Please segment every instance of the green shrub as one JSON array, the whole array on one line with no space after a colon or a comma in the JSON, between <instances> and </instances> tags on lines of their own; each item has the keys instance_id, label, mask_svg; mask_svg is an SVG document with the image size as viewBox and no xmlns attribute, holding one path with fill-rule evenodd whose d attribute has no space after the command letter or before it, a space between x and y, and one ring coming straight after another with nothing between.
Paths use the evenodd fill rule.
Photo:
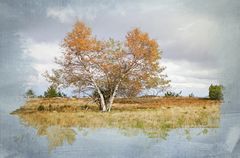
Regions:
<instances>
[{"instance_id":1,"label":"green shrub","mask_svg":"<svg viewBox=\"0 0 240 158\"><path fill-rule=\"evenodd\" d=\"M47 91L44 92L44 96L47 98L58 97L58 93L55 87L54 86L50 86L47 90Z\"/></svg>"},{"instance_id":2,"label":"green shrub","mask_svg":"<svg viewBox=\"0 0 240 158\"><path fill-rule=\"evenodd\" d=\"M29 89L25 94L26 97L29 98L35 98L36 97L34 91L31 89Z\"/></svg>"},{"instance_id":3,"label":"green shrub","mask_svg":"<svg viewBox=\"0 0 240 158\"><path fill-rule=\"evenodd\" d=\"M223 86L221 85L210 85L209 90L209 98L211 99L218 100L222 100L223 98L223 91L222 93L223 89Z\"/></svg>"},{"instance_id":4,"label":"green shrub","mask_svg":"<svg viewBox=\"0 0 240 158\"><path fill-rule=\"evenodd\" d=\"M38 106L37 110L40 111L44 111L44 109L45 109L43 105L39 105L41 106Z\"/></svg>"},{"instance_id":5,"label":"green shrub","mask_svg":"<svg viewBox=\"0 0 240 158\"><path fill-rule=\"evenodd\" d=\"M179 93L174 93L176 92L167 91L169 92L166 92L164 96L167 97L180 97L182 92L181 90Z\"/></svg>"},{"instance_id":6,"label":"green shrub","mask_svg":"<svg viewBox=\"0 0 240 158\"><path fill-rule=\"evenodd\" d=\"M57 91L57 88L52 85L47 89L48 90L44 92L44 97L46 98L61 97L67 97L67 95L59 91Z\"/></svg>"}]
</instances>

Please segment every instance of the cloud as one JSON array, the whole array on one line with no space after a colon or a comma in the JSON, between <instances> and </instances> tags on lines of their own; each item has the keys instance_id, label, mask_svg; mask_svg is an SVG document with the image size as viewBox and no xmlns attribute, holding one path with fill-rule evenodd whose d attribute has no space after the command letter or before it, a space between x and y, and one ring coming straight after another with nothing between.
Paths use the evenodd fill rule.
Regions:
<instances>
[{"instance_id":1,"label":"cloud","mask_svg":"<svg viewBox=\"0 0 240 158\"><path fill-rule=\"evenodd\" d=\"M165 72L168 76L168 77L171 81L171 86L172 90L177 91L182 91L185 96L193 92L196 96L200 96L203 97L207 96L208 92L208 87L212 84L219 84L218 77L217 77L219 72L218 69L203 69L196 64L189 62L183 61L179 61L168 59L163 59L162 61L162 65L166 66L166 68Z\"/></svg>"},{"instance_id":2,"label":"cloud","mask_svg":"<svg viewBox=\"0 0 240 158\"><path fill-rule=\"evenodd\" d=\"M69 6L65 7L57 8L56 7L48 8L47 13L47 17L51 17L52 18L57 19L62 23L67 23L72 21L72 17L73 19L76 15L75 11Z\"/></svg>"},{"instance_id":3,"label":"cloud","mask_svg":"<svg viewBox=\"0 0 240 158\"><path fill-rule=\"evenodd\" d=\"M192 22L179 28L177 29L180 31L187 31L195 25L196 25L197 22Z\"/></svg>"},{"instance_id":4,"label":"cloud","mask_svg":"<svg viewBox=\"0 0 240 158\"><path fill-rule=\"evenodd\" d=\"M217 81L218 74L219 64L217 60L218 56L216 49L218 45L216 43L221 28L219 25L218 20L214 18L213 13L209 13L211 16L202 12L196 5L197 12L188 7L192 5L188 0L183 2L171 1L152 1L151 3L144 1L101 1L101 3L97 1L69 1L65 3L41 3L41 7L34 3L26 4L35 9L36 13L30 14L30 12L24 10L24 15L17 14L8 5L8 9L15 13L22 22L30 19L31 23L28 25L21 23L24 27L19 30L25 37L33 40L27 43L28 54L33 58L34 64L32 64L39 74L44 70L53 67L53 59L59 51L57 46L67 33L71 30L72 26L77 18L83 21L92 28L94 35L101 39L107 39L110 37L121 40L125 38L126 33L135 27L139 27L143 31L148 32L151 37L157 40L163 52L162 59L166 61L164 64L167 68L167 75L173 80L172 84L178 85L178 87L186 88L186 84L192 85L195 81L200 87L202 84L206 85L205 80L208 80L208 83ZM19 6L15 10L20 11L24 9ZM178 83L178 80L184 80L184 83ZM207 88L202 95L206 95ZM174 68L173 63L179 67Z\"/></svg>"},{"instance_id":5,"label":"cloud","mask_svg":"<svg viewBox=\"0 0 240 158\"><path fill-rule=\"evenodd\" d=\"M55 57L61 55L62 50L61 50L60 46L60 42L56 41L50 42L37 42L32 39L27 39L24 47L26 47L25 52L27 54L39 62L43 63L44 64L52 63L54 58Z\"/></svg>"},{"instance_id":6,"label":"cloud","mask_svg":"<svg viewBox=\"0 0 240 158\"><path fill-rule=\"evenodd\" d=\"M33 88L34 87L38 93L41 93L42 90L46 88L49 84L43 76L43 75L46 71L50 71L54 68L55 68L59 67L54 62L54 58L57 57L61 56L62 52L60 46L59 47L59 42L55 41L50 43L51 42L37 42L32 39L28 38L27 38L23 44L24 50L24 54L27 56L31 57L33 62L31 65L37 72L37 75L33 76L31 76L29 83L28 81L28 86L29 88Z\"/></svg>"},{"instance_id":7,"label":"cloud","mask_svg":"<svg viewBox=\"0 0 240 158\"><path fill-rule=\"evenodd\" d=\"M104 2L100 4L74 3L59 7L49 7L46 12L47 18L57 19L55 23L45 23L44 32L40 30L41 34L39 32L36 36L34 31L32 34L26 33L26 35L34 39L39 39L39 35L42 36L40 41L36 40L34 44L29 48L33 54L31 55L36 59L38 59L38 63L34 66L39 72L46 68L46 65L40 63L52 63L49 59L54 57L45 57L42 52L47 52L47 54L58 51L56 46L53 41L62 40L67 31L63 28L68 28L69 32L71 29L70 24L72 25L77 17L87 23L92 29L94 34L101 39L106 39L110 37L117 39L123 40L127 32L135 27L139 27L144 31L148 32L150 36L158 41L163 52L163 60L168 61L163 64L167 67L167 73L172 82L173 87L181 88L188 92L187 88L197 89L200 87L205 89L203 94L199 93L199 95L207 95L208 85L212 82L216 82L217 78L215 75L217 74L216 70L218 66L215 59L215 55L212 51L211 44L215 37L213 35L209 35L209 32L216 32L216 25L215 21L209 19L205 16L199 15L192 15L185 11L181 5L171 5L172 3L159 2L147 3L144 1L135 4L123 1L123 3L109 4ZM46 33L52 34L51 39L44 37ZM58 30L54 28L62 28ZM62 23L59 26L58 22Z\"/></svg>"}]
</instances>

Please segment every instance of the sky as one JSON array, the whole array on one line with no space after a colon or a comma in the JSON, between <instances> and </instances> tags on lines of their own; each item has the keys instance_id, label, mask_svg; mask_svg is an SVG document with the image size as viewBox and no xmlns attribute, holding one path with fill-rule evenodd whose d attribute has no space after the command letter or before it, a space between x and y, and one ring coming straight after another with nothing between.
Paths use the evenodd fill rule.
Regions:
<instances>
[{"instance_id":1,"label":"sky","mask_svg":"<svg viewBox=\"0 0 240 158\"><path fill-rule=\"evenodd\" d=\"M94 35L99 39L103 39L114 38L118 40L124 40L126 33L136 27L149 34L149 36L157 41L163 53L162 55L161 64L166 67L165 73L171 81L171 90L177 92L182 91L182 94L188 96L191 92L196 96L204 97L208 95L208 87L212 84L218 84L224 81L223 77L224 72L229 72L223 63L231 68L231 62L225 61L226 57L237 61L238 58L230 57L226 54L238 52L239 49L237 41L239 41L239 16L238 1L217 0L209 1L204 0L195 1L185 0L181 1L173 0L154 0L150 1L144 0L137 1L137 0L130 1L122 0L83 1L71 0L66 2L62 0L48 1L12 0L8 1L0 0L0 18L1 24L0 29L1 33L0 48L0 73L1 71L0 85L1 89L10 89L9 93L15 92L17 86L22 93L26 89L31 88L39 95L45 91L49 84L42 75L47 70L49 71L56 66L53 58L61 55L61 50L60 45L67 32L71 31L72 27L76 20L81 20L91 27ZM227 49L224 45L226 44L231 47ZM236 69L237 66L233 64L232 67Z\"/></svg>"}]
</instances>

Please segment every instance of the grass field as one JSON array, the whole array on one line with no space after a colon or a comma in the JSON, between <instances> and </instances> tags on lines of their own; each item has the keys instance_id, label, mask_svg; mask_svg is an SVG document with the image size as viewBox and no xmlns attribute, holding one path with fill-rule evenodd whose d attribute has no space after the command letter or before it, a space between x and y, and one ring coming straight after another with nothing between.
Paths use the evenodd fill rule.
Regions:
<instances>
[{"instance_id":1,"label":"grass field","mask_svg":"<svg viewBox=\"0 0 240 158\"><path fill-rule=\"evenodd\" d=\"M90 99L76 99L64 98L42 99L33 99L26 102L26 104L19 109L12 113L18 115L22 122L37 129L39 134L44 134L49 127L54 126L59 126L65 128L77 127L82 128L116 128L124 130L135 129L142 131L150 137L166 137L169 130L176 128L217 128L219 124L220 112L220 102L213 100L194 98L183 97L175 98L159 98L144 98L122 99L116 99L113 106L113 110L108 113L99 112L97 105L91 103ZM40 109L39 106L45 107Z\"/></svg>"}]
</instances>

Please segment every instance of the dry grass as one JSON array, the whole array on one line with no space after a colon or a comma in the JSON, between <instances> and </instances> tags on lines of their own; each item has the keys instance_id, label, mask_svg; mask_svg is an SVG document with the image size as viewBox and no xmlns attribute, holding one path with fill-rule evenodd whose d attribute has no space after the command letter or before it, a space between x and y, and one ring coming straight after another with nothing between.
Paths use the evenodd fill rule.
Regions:
<instances>
[{"instance_id":1,"label":"dry grass","mask_svg":"<svg viewBox=\"0 0 240 158\"><path fill-rule=\"evenodd\" d=\"M168 107L166 108L175 107L197 107L218 106L220 105L220 101L201 98L178 97L167 97L169 98L161 97L153 97L151 98L119 98L115 99L112 109L116 111L116 110L125 111L130 111L140 109L157 109L161 107ZM35 99L31 99L26 102L25 105L20 108L21 112L25 112L36 111L39 106L43 106L45 110L49 111L68 112L73 112L80 111L86 109L90 111L98 111L98 109L97 105L92 102L91 99L87 98L76 99L74 98L43 98L39 99L37 98Z\"/></svg>"},{"instance_id":2,"label":"dry grass","mask_svg":"<svg viewBox=\"0 0 240 158\"><path fill-rule=\"evenodd\" d=\"M220 105L220 102L216 100L211 100L203 98L199 98L179 97L166 97L168 98L162 97L155 97L151 98L140 98L120 99L116 99L114 103L115 103L113 107L116 109L122 109L126 110L126 109L130 110L139 109L151 109L163 107L184 107L189 106L193 107L198 106L209 106Z\"/></svg>"},{"instance_id":3,"label":"dry grass","mask_svg":"<svg viewBox=\"0 0 240 158\"><path fill-rule=\"evenodd\" d=\"M88 128L117 128L125 130L132 129L139 129L151 137L166 137L169 130L175 128L188 128L193 127L214 128L218 127L220 115L220 102L210 100L194 98L146 98L124 99L117 99L113 106L113 111L109 113L105 113L99 112L97 106L93 104L86 105L91 100L87 99L78 99L56 98L54 99L37 99L28 101L21 109L13 112L19 116L23 123L38 129L38 134L44 134L49 127L58 126L65 128L73 127ZM45 110L40 112L36 110L39 105L44 106ZM51 104L51 108L49 108Z\"/></svg>"}]
</instances>

